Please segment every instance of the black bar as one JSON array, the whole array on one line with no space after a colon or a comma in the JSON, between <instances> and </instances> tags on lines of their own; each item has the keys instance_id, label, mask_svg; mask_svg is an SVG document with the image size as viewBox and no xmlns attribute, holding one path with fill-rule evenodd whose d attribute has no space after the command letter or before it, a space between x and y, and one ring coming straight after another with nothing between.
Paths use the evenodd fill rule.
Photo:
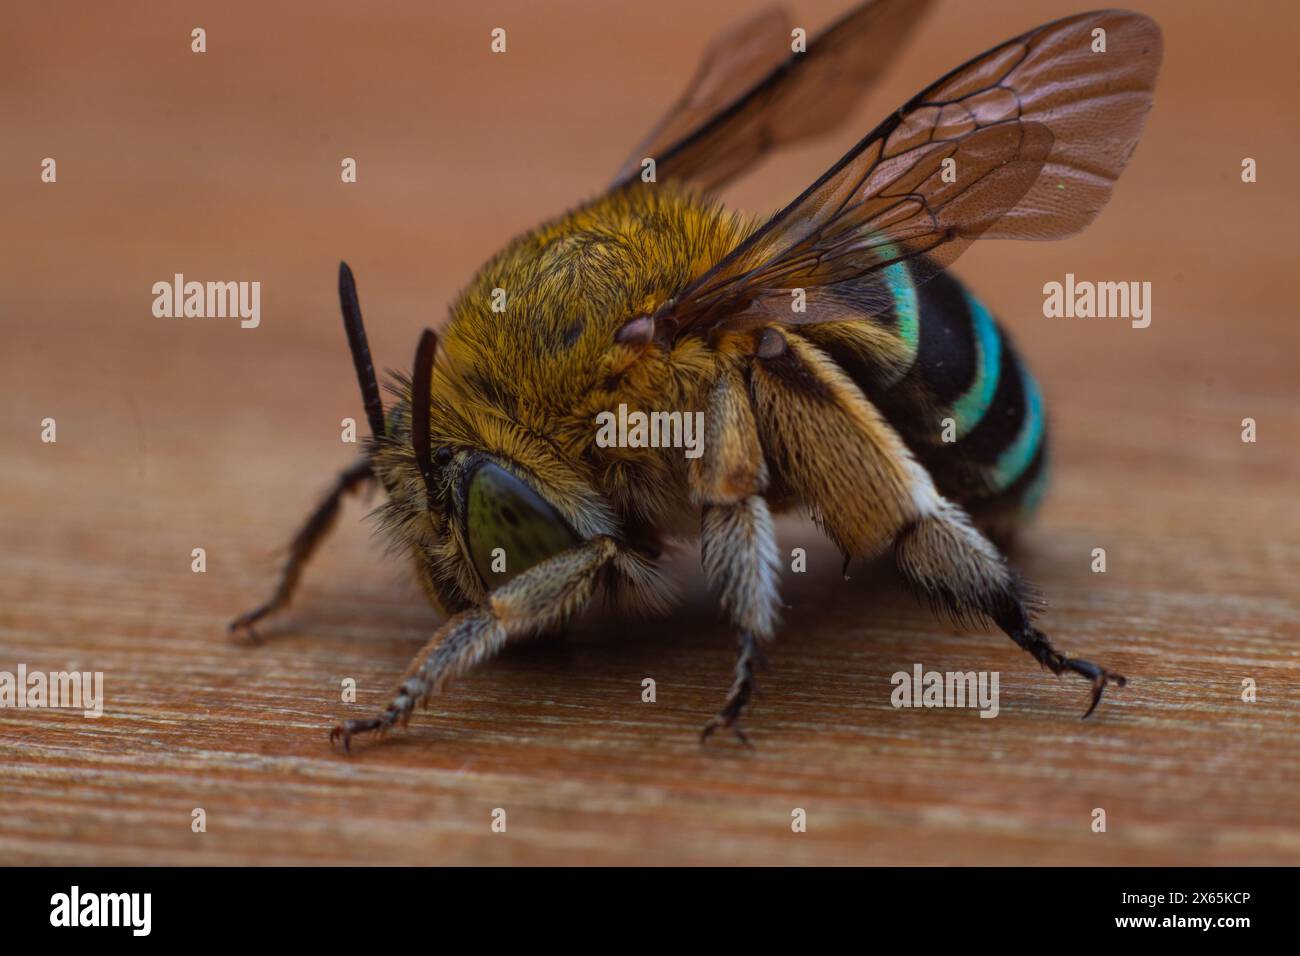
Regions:
<instances>
[{"instance_id":1,"label":"black bar","mask_svg":"<svg viewBox=\"0 0 1300 956\"><path fill-rule=\"evenodd\" d=\"M895 939L922 951L932 946L983 951L1017 941L1085 942L1103 938L1178 944L1200 937L1226 952L1260 929L1277 938L1293 925L1294 869L812 869L795 872L777 869L428 869L68 868L0 869L0 915L7 944L37 935L52 942L78 934L77 945L103 938L131 945L144 940L211 945L292 940L296 951L316 942L336 953L351 940L373 952L376 943L394 941L435 948L462 937L468 945L498 948L506 934L523 932L535 945L598 943L602 949L649 945L697 948L711 941L733 948L759 946L772 928L801 934L808 950L819 951L835 937L867 947ZM53 926L52 920L69 921L73 885L77 887L80 920L100 911L100 894L148 894L149 935L143 935L144 897L129 911L120 896L110 901L122 914L119 927ZM1208 928L1177 921L1210 920Z\"/></svg>"}]
</instances>

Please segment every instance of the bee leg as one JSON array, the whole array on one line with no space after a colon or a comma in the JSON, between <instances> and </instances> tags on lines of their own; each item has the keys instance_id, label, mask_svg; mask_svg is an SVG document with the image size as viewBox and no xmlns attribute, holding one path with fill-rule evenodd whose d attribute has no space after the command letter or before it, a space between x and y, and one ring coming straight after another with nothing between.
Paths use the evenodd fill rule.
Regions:
<instances>
[{"instance_id":1,"label":"bee leg","mask_svg":"<svg viewBox=\"0 0 1300 956\"><path fill-rule=\"evenodd\" d=\"M752 749L753 745L739 724L739 718L753 695L758 693L757 683L754 674L755 665L764 666L766 662L756 637L748 632L742 632L739 639L740 650L735 669L735 677L723 708L702 728L700 740L702 744L719 728L728 728L744 746Z\"/></svg>"},{"instance_id":2,"label":"bee leg","mask_svg":"<svg viewBox=\"0 0 1300 956\"><path fill-rule=\"evenodd\" d=\"M749 378L759 430L785 484L793 490L843 553L853 556L876 553L893 539L895 562L913 587L935 606L960 621L992 620L1049 670L1078 673L1094 682L1092 710L1108 683L1123 684L1123 678L1096 665L1062 655L1029 623L1028 592L997 549L973 527L967 513L941 496L886 419L823 351L790 330L770 327L762 331Z\"/></svg>"},{"instance_id":3,"label":"bee leg","mask_svg":"<svg viewBox=\"0 0 1300 956\"><path fill-rule=\"evenodd\" d=\"M489 594L483 606L457 613L443 624L409 665L388 708L372 718L340 722L330 733L331 743L341 741L345 751L349 751L352 736L373 731L382 736L395 725L405 725L414 709L442 690L449 681L496 652L512 637L538 632L567 620L589 602L600 580L600 572L618 556L619 550L613 540L602 535L538 563Z\"/></svg>"},{"instance_id":4,"label":"bee leg","mask_svg":"<svg viewBox=\"0 0 1300 956\"><path fill-rule=\"evenodd\" d=\"M772 519L765 499L759 495L752 495L739 502L727 505L708 505L703 510L701 545L705 575L711 586L720 593L722 604L739 633L739 650L732 684L723 708L701 731L702 743L718 728L729 728L745 746L751 745L737 722L756 689L755 666L763 663L761 645L772 638L777 621L779 569Z\"/></svg>"},{"instance_id":5,"label":"bee leg","mask_svg":"<svg viewBox=\"0 0 1300 956\"><path fill-rule=\"evenodd\" d=\"M1054 648L1046 636L1033 625L1027 605L1034 604L1030 593L995 547L972 526L964 511L946 500L938 510L907 525L895 539L894 555L897 566L910 583L934 605L959 620L989 618L1044 667L1059 675L1068 671L1091 680L1094 689L1084 719L1094 711L1108 685L1125 686L1125 677L1087 661L1067 657Z\"/></svg>"},{"instance_id":6,"label":"bee leg","mask_svg":"<svg viewBox=\"0 0 1300 956\"><path fill-rule=\"evenodd\" d=\"M288 605L295 591L305 565L334 525L344 495L354 491L373 476L369 459L364 459L338 475L333 486L300 528L291 542L274 591L265 602L231 621L228 627L230 634L243 630L255 644L259 641L253 625L263 618Z\"/></svg>"},{"instance_id":7,"label":"bee leg","mask_svg":"<svg viewBox=\"0 0 1300 956\"><path fill-rule=\"evenodd\" d=\"M779 570L772 519L763 492L769 479L746 382L738 368L729 368L720 375L711 392L705 417L704 454L691 462L690 483L693 501L702 507L701 553L705 574L739 634L739 650L732 683L723 709L701 730L702 743L718 728L729 728L745 746L751 745L739 725L740 715L757 690L754 671L762 662L761 645L772 638L777 621Z\"/></svg>"},{"instance_id":8,"label":"bee leg","mask_svg":"<svg viewBox=\"0 0 1300 956\"><path fill-rule=\"evenodd\" d=\"M1068 670L1090 680L1093 686L1090 704L1081 719L1087 719L1100 703L1105 689L1111 682L1122 688L1128 682L1124 676L1087 661L1067 657L1055 649L1043 633L1030 625L1022 607L1003 620L998 621L999 626L1015 640L1017 644L1032 655L1044 667L1059 675Z\"/></svg>"}]
</instances>

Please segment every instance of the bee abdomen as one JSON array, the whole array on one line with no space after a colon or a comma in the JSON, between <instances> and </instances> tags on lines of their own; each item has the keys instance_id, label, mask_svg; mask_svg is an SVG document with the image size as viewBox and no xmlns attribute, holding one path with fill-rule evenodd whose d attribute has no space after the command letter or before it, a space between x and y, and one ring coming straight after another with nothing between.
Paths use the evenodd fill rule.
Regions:
<instances>
[{"instance_id":1,"label":"bee abdomen","mask_svg":"<svg viewBox=\"0 0 1300 956\"><path fill-rule=\"evenodd\" d=\"M877 327L890 328L896 335L892 362L881 361L879 338L857 335L849 322L807 326L805 333L825 349L883 413L931 475L940 493L966 507L975 517L995 524L1027 515L1036 507L1045 487L1047 470L1046 424L1041 392L1007 335L988 310L958 280L943 272L918 285L906 262L888 267L885 277L893 300L893 316L868 318Z\"/></svg>"}]
</instances>

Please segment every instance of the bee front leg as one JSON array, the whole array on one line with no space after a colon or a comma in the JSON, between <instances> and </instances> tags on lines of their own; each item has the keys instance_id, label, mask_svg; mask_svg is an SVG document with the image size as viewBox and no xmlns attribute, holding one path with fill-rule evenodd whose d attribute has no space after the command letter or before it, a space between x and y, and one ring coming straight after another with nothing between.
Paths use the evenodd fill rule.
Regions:
<instances>
[{"instance_id":1,"label":"bee front leg","mask_svg":"<svg viewBox=\"0 0 1300 956\"><path fill-rule=\"evenodd\" d=\"M620 551L612 539L601 536L546 559L490 593L483 606L458 613L443 624L408 667L389 706L373 718L343 721L330 732L331 743L341 740L345 750L349 750L352 735L375 732L381 736L396 724L405 725L414 709L439 692L454 678L498 651L511 638L561 624L588 603L596 589L601 570L615 560Z\"/></svg>"},{"instance_id":2,"label":"bee front leg","mask_svg":"<svg viewBox=\"0 0 1300 956\"><path fill-rule=\"evenodd\" d=\"M243 629L255 644L258 638L253 626L256 622L289 604L307 562L335 524L343 497L374 477L369 459L364 459L338 475L332 488L312 512L293 538L273 592L265 602L233 620L227 629L232 633Z\"/></svg>"}]
</instances>

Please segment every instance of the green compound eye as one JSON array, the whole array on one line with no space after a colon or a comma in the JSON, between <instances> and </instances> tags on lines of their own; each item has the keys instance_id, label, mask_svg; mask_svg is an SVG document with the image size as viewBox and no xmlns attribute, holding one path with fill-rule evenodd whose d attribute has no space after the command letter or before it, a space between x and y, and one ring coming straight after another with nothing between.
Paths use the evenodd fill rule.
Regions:
<instances>
[{"instance_id":1,"label":"green compound eye","mask_svg":"<svg viewBox=\"0 0 1300 956\"><path fill-rule=\"evenodd\" d=\"M468 490L468 537L471 554L478 573L489 590L504 584L523 571L578 543L578 539L552 507L523 482L493 463L485 462L476 469Z\"/></svg>"}]
</instances>

